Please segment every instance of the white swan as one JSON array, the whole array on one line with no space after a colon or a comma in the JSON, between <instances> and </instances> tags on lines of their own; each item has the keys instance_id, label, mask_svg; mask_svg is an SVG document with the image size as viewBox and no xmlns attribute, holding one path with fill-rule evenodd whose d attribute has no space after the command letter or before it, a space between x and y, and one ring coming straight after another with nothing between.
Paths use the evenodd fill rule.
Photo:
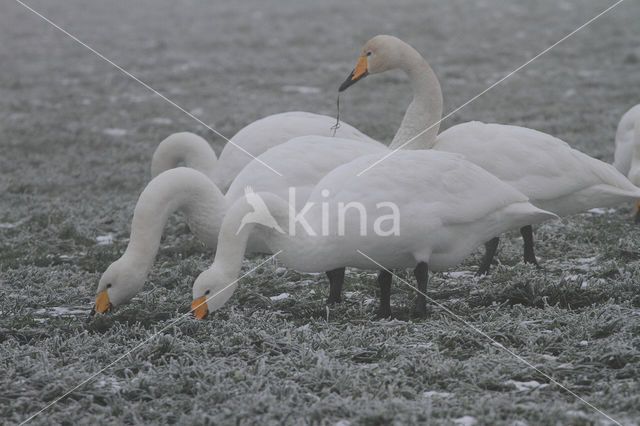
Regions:
<instances>
[{"instance_id":1,"label":"white swan","mask_svg":"<svg viewBox=\"0 0 640 426\"><path fill-rule=\"evenodd\" d=\"M321 178L336 167L360 156L374 152L386 152L387 148L383 144L336 138L325 138L319 146L316 137L300 137L292 140L262 154L259 159L283 171L282 176L278 176L258 162L254 160L238 175L225 196L206 175L193 169L184 167L167 170L153 179L142 192L134 210L129 243L123 255L109 266L100 278L98 292L92 313L102 313L110 307L126 303L141 290L157 253L162 233L169 216L176 211L182 211L185 215L190 228L197 238L212 248L216 247L220 225L229 205L237 199L243 197L249 185L256 191L267 191L287 199L291 188L295 197L292 203L301 208L313 188ZM344 271L342 267L339 271L327 271L331 285L329 303L339 301ZM258 237L249 240L249 251L269 252L269 248ZM309 156L304 162L290 160L299 159L301 151ZM315 155L316 151L329 152L331 156Z\"/></svg>"},{"instance_id":2,"label":"white swan","mask_svg":"<svg viewBox=\"0 0 640 426\"><path fill-rule=\"evenodd\" d=\"M221 191L226 192L234 178L253 159L247 152L256 157L269 149L299 136L312 135L330 136L334 132L330 129L335 123L335 118L306 112L293 111L271 115L258 120L244 127L231 138L232 143L227 143L218 159L210 145L202 137L186 132L172 134L160 143L153 155L151 168L153 177L164 171L182 164L197 169L211 178ZM371 142L377 142L349 124L342 122L336 132L335 137Z\"/></svg>"},{"instance_id":3,"label":"white swan","mask_svg":"<svg viewBox=\"0 0 640 426\"><path fill-rule=\"evenodd\" d=\"M305 216L308 227L298 223L285 234L254 224L245 225L239 235L238 230L243 217L254 208L242 197L229 208L221 227L215 259L212 266L198 277L194 283L192 309L199 318L223 305L232 295L242 263L248 238L252 231L261 234L273 253L280 252L278 259L289 267L300 271L315 272L346 266L368 269L380 269L378 262L388 269L414 267L419 289L425 292L428 270L443 270L457 264L480 244L510 229L556 217L530 204L524 195L487 172L457 155L429 150L399 152L361 176L356 175L386 154L386 150L381 153L362 156L331 171L313 189L307 201L309 208ZM272 214L285 230L291 219L288 205L281 197L261 191L260 196ZM382 292L380 312L385 316L389 315L390 273L386 272L379 277ZM416 307L417 314L425 314L426 298L419 297ZM316 137L319 143L331 138Z\"/></svg>"},{"instance_id":4,"label":"white swan","mask_svg":"<svg viewBox=\"0 0 640 426\"><path fill-rule=\"evenodd\" d=\"M622 117L618 125L616 133L615 142L614 167L629 178L632 183L637 186L640 185L640 103L627 111ZM640 223L640 201L635 201L635 223Z\"/></svg>"},{"instance_id":5,"label":"white swan","mask_svg":"<svg viewBox=\"0 0 640 426\"><path fill-rule=\"evenodd\" d=\"M420 54L406 43L392 36L381 35L373 38L366 43L354 70L340 87L343 91L368 74L378 73L397 68L404 70L409 77L414 93L413 101L407 110L393 144L406 149L415 143L419 146L463 154L467 159L483 168L528 196L532 204L562 216L573 214L596 207L605 207L636 199L640 196L640 190L610 165L590 157L572 148L564 142L547 134L523 127L472 122L457 125L436 136L435 127L424 131L441 118L442 106L440 85L434 73ZM526 262L537 263L533 252L532 231L530 225L520 229L525 241L524 258ZM487 253L478 273L486 273L499 241L495 239L487 244ZM474 200L481 196L477 193Z\"/></svg>"}]
</instances>

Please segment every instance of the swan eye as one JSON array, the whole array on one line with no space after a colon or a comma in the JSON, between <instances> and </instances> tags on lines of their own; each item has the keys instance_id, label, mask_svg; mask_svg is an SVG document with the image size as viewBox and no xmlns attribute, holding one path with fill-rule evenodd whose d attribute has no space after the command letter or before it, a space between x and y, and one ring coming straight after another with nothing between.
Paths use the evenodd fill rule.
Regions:
<instances>
[{"instance_id":1,"label":"swan eye","mask_svg":"<svg viewBox=\"0 0 640 426\"><path fill-rule=\"evenodd\" d=\"M205 290L207 291L203 294L208 295L210 294L210 290Z\"/></svg>"},{"instance_id":2,"label":"swan eye","mask_svg":"<svg viewBox=\"0 0 640 426\"><path fill-rule=\"evenodd\" d=\"M372 55L372 51L368 51L366 54L366 56L371 56Z\"/></svg>"},{"instance_id":3,"label":"swan eye","mask_svg":"<svg viewBox=\"0 0 640 426\"><path fill-rule=\"evenodd\" d=\"M110 284L109 282L106 286L107 289L111 288L112 286L111 282Z\"/></svg>"}]
</instances>

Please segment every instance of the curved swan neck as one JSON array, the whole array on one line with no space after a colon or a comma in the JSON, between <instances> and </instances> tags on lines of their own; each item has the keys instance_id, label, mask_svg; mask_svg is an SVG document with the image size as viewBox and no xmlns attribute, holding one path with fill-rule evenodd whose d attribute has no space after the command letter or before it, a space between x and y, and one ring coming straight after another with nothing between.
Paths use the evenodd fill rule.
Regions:
<instances>
[{"instance_id":1,"label":"curved swan neck","mask_svg":"<svg viewBox=\"0 0 640 426\"><path fill-rule=\"evenodd\" d=\"M158 250L163 230L170 215L177 211L182 211L185 215L191 231L202 241L207 242L215 241L226 207L226 201L223 195L213 183L204 174L189 168L175 168L160 174L147 185L140 196L135 208L131 228L130 240L126 250L122 257L134 259L137 265L147 271L151 266Z\"/></svg>"},{"instance_id":2,"label":"curved swan neck","mask_svg":"<svg viewBox=\"0 0 640 426\"><path fill-rule=\"evenodd\" d=\"M640 170L640 114L635 121L633 139L633 149L631 165L631 170Z\"/></svg>"},{"instance_id":3,"label":"curved swan neck","mask_svg":"<svg viewBox=\"0 0 640 426\"><path fill-rule=\"evenodd\" d=\"M430 66L416 50L402 41L398 48L401 52L397 66L406 72L410 80L413 91L413 99L404 116L401 124L390 145L391 149L401 148L408 149L431 149L435 144L443 109L442 91L438 79ZM411 139L410 143L406 144Z\"/></svg>"},{"instance_id":4,"label":"curved swan neck","mask_svg":"<svg viewBox=\"0 0 640 426\"><path fill-rule=\"evenodd\" d=\"M247 201L247 197L243 196L234 202L228 210L225 216L220 229L216 254L212 268L219 268L232 280L238 277L246 250L248 238L258 223L244 219L256 212L255 207ZM256 194L263 201L271 215L285 232L287 232L287 226L289 207L285 201L273 194L267 193ZM266 229L267 235L277 230L262 225L260 226Z\"/></svg>"},{"instance_id":5,"label":"curved swan neck","mask_svg":"<svg viewBox=\"0 0 640 426\"><path fill-rule=\"evenodd\" d=\"M195 134L187 132L181 132L172 134L161 142L154 153L152 159L151 172L152 178L167 170L183 165L197 170L206 175L212 181L217 163L217 157L214 151L206 140Z\"/></svg>"}]
</instances>

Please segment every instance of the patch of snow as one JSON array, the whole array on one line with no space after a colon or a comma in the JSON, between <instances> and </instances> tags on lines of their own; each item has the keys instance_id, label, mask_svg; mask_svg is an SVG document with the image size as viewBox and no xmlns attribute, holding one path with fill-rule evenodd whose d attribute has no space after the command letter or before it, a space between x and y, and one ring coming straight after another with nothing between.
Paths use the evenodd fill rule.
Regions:
<instances>
[{"instance_id":1,"label":"patch of snow","mask_svg":"<svg viewBox=\"0 0 640 426\"><path fill-rule=\"evenodd\" d=\"M588 287L588 283L587 281L583 281L581 284L581 289L584 289Z\"/></svg>"},{"instance_id":2,"label":"patch of snow","mask_svg":"<svg viewBox=\"0 0 640 426\"><path fill-rule=\"evenodd\" d=\"M285 92L293 92L303 94L316 94L321 92L321 89L317 87L308 86L286 85L287 86L283 86L282 90Z\"/></svg>"},{"instance_id":3,"label":"patch of snow","mask_svg":"<svg viewBox=\"0 0 640 426\"><path fill-rule=\"evenodd\" d=\"M607 209L599 208L594 208L587 211L588 213L597 214L601 214L612 213L616 211L615 209L611 208Z\"/></svg>"},{"instance_id":4,"label":"patch of snow","mask_svg":"<svg viewBox=\"0 0 640 426\"><path fill-rule=\"evenodd\" d=\"M473 275L474 274L470 271L452 271L454 272L450 272L446 273L446 275L452 278L456 278Z\"/></svg>"},{"instance_id":5,"label":"patch of snow","mask_svg":"<svg viewBox=\"0 0 640 426\"><path fill-rule=\"evenodd\" d=\"M357 291L347 291L349 292L344 292L344 294L345 298L351 298L359 295L359 292Z\"/></svg>"},{"instance_id":6,"label":"patch of snow","mask_svg":"<svg viewBox=\"0 0 640 426\"><path fill-rule=\"evenodd\" d=\"M588 345L588 341L584 340L583 340L579 342L579 345L582 346L586 346Z\"/></svg>"},{"instance_id":7,"label":"patch of snow","mask_svg":"<svg viewBox=\"0 0 640 426\"><path fill-rule=\"evenodd\" d=\"M557 357L555 356L550 355L546 354L543 354L541 357L544 359L551 361L553 361L557 360Z\"/></svg>"},{"instance_id":8,"label":"patch of snow","mask_svg":"<svg viewBox=\"0 0 640 426\"><path fill-rule=\"evenodd\" d=\"M150 120L152 122L150 123L161 125L169 125L173 123L173 121L169 118L159 117L155 117Z\"/></svg>"},{"instance_id":9,"label":"patch of snow","mask_svg":"<svg viewBox=\"0 0 640 426\"><path fill-rule=\"evenodd\" d=\"M99 245L108 245L113 243L113 235L112 233L108 233L108 234L96 237L96 241L97 241Z\"/></svg>"},{"instance_id":10,"label":"patch of snow","mask_svg":"<svg viewBox=\"0 0 640 426\"><path fill-rule=\"evenodd\" d=\"M535 389L540 389L548 386L548 384L542 384L534 380L523 382L513 380L509 380L504 383L516 386L516 391L529 391Z\"/></svg>"},{"instance_id":11,"label":"patch of snow","mask_svg":"<svg viewBox=\"0 0 640 426\"><path fill-rule=\"evenodd\" d=\"M467 426L472 426L476 424L477 424L477 420L473 417L469 416L464 416L459 418L453 419L454 424L458 425Z\"/></svg>"},{"instance_id":12,"label":"patch of snow","mask_svg":"<svg viewBox=\"0 0 640 426\"><path fill-rule=\"evenodd\" d=\"M594 257L582 258L575 259L576 262L581 263L591 263L596 260L597 257L595 255Z\"/></svg>"},{"instance_id":13,"label":"patch of snow","mask_svg":"<svg viewBox=\"0 0 640 426\"><path fill-rule=\"evenodd\" d=\"M376 303L377 300L373 298L365 298L363 302L365 306L366 305L370 305Z\"/></svg>"},{"instance_id":14,"label":"patch of snow","mask_svg":"<svg viewBox=\"0 0 640 426\"><path fill-rule=\"evenodd\" d=\"M95 386L103 388L105 387L109 387L113 390L118 391L122 389L122 386L113 378L108 378L104 379L98 380L95 382Z\"/></svg>"},{"instance_id":15,"label":"patch of snow","mask_svg":"<svg viewBox=\"0 0 640 426\"><path fill-rule=\"evenodd\" d=\"M291 295L288 293L282 293L279 295L270 297L270 299L274 301L281 300L288 298Z\"/></svg>"},{"instance_id":16,"label":"patch of snow","mask_svg":"<svg viewBox=\"0 0 640 426\"><path fill-rule=\"evenodd\" d=\"M116 128L107 128L103 130L104 135L105 134L114 137L121 137L126 135L127 134L127 130L126 129Z\"/></svg>"},{"instance_id":17,"label":"patch of snow","mask_svg":"<svg viewBox=\"0 0 640 426\"><path fill-rule=\"evenodd\" d=\"M59 306L61 307L43 308L39 309L33 312L36 314L42 315L43 314L47 314L54 317L76 315L85 315L89 314L89 310L85 307L81 306L69 306L71 307Z\"/></svg>"},{"instance_id":18,"label":"patch of snow","mask_svg":"<svg viewBox=\"0 0 640 426\"><path fill-rule=\"evenodd\" d=\"M340 420L333 425L336 426L350 426L351 424L350 420L342 419Z\"/></svg>"},{"instance_id":19,"label":"patch of snow","mask_svg":"<svg viewBox=\"0 0 640 426\"><path fill-rule=\"evenodd\" d=\"M7 222L0 223L0 228L3 229L11 229L19 226L25 222L26 220L25 218L13 223Z\"/></svg>"},{"instance_id":20,"label":"patch of snow","mask_svg":"<svg viewBox=\"0 0 640 426\"><path fill-rule=\"evenodd\" d=\"M287 269L283 267L279 267L274 271L276 275L282 275L286 273Z\"/></svg>"},{"instance_id":21,"label":"patch of snow","mask_svg":"<svg viewBox=\"0 0 640 426\"><path fill-rule=\"evenodd\" d=\"M422 396L426 398L439 397L444 398L452 396L451 395L451 393L445 392L429 391L423 392Z\"/></svg>"}]
</instances>

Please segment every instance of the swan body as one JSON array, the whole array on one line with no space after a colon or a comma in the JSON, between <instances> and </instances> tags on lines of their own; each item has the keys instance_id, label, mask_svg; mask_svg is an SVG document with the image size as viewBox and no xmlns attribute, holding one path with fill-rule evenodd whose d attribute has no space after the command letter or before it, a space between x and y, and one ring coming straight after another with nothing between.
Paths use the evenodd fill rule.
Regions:
<instances>
[{"instance_id":1,"label":"swan body","mask_svg":"<svg viewBox=\"0 0 640 426\"><path fill-rule=\"evenodd\" d=\"M237 177L226 195L204 174L194 169L183 167L166 170L151 180L138 199L134 212L129 243L123 255L108 267L99 281L95 311L102 313L110 306L116 306L127 302L141 290L157 253L164 227L170 215L177 211L183 212L190 228L197 238L211 248L216 248L220 225L229 205L235 200L244 196L249 186L254 191L268 191L287 200L291 191L296 198L292 202L298 207L304 203L314 185L325 175L336 167L363 155L387 150L383 144L336 138L325 138L320 145L314 137L304 136L275 147L260 156L262 161L282 171L282 176L277 175L257 161L252 161ZM248 240L248 251L269 253L269 249L259 237L253 236ZM308 155L308 160L303 164L290 159L300 157Z\"/></svg>"},{"instance_id":2,"label":"swan body","mask_svg":"<svg viewBox=\"0 0 640 426\"><path fill-rule=\"evenodd\" d=\"M386 150L379 153L362 156L336 168L319 181L312 190L306 202L310 207L306 216L307 228L298 222L291 226L291 213L285 200L272 193L257 192L273 216L287 232L283 233L254 224L248 224L238 232L242 219L254 209L245 198L237 199L229 209L221 226L217 251L213 265L196 279L193 290L195 316L204 316L202 306L211 311L218 309L231 295L242 264L249 234L254 226L270 248L287 267L306 272L318 272L346 266L368 269L379 269L381 264L386 268L405 268L424 263L432 270L443 270L457 264L482 243L510 229L556 217L530 204L523 194L458 155L431 150L401 151L362 175L357 174L387 154ZM366 213L365 226L359 209L339 210L349 203L358 203ZM320 144L325 138L316 137Z\"/></svg>"},{"instance_id":3,"label":"swan body","mask_svg":"<svg viewBox=\"0 0 640 426\"><path fill-rule=\"evenodd\" d=\"M545 210L551 211L560 216L567 216L596 207L609 207L625 201L631 201L640 198L640 190L612 166L572 148L565 142L548 134L524 127L476 122L470 122L457 125L445 131L438 136L434 149L462 154L470 161L480 166L528 196L531 203Z\"/></svg>"},{"instance_id":4,"label":"swan body","mask_svg":"<svg viewBox=\"0 0 640 426\"><path fill-rule=\"evenodd\" d=\"M396 68L404 70L409 77L415 95L391 147L408 149L412 144L462 154L468 159L525 194L533 204L559 215L568 215L596 207L606 207L637 198L640 194L640 189L636 187L610 165L581 153L559 139L534 130L522 127L474 122L459 124L436 136L434 121L439 122L442 111L442 96L432 94L441 90L436 76L418 52L406 43L392 36L379 35L366 42L355 69L340 87L343 91L368 74L373 74ZM531 227L521 229L525 241L525 261L536 263L532 242ZM485 272L489 268L486 262L480 269ZM484 260L490 262L493 254Z\"/></svg>"},{"instance_id":5,"label":"swan body","mask_svg":"<svg viewBox=\"0 0 640 426\"><path fill-rule=\"evenodd\" d=\"M231 138L231 143L227 143L218 159L210 145L199 136L186 132L174 134L165 139L158 147L152 158L152 178L163 171L181 164L194 168L209 176L221 191L225 193L239 172L256 157L273 147L300 136L311 135L331 136L334 123L336 118L305 112L295 111L271 115L258 120L244 127ZM347 123L342 123L336 131L335 137L368 142L377 142Z\"/></svg>"}]
</instances>

